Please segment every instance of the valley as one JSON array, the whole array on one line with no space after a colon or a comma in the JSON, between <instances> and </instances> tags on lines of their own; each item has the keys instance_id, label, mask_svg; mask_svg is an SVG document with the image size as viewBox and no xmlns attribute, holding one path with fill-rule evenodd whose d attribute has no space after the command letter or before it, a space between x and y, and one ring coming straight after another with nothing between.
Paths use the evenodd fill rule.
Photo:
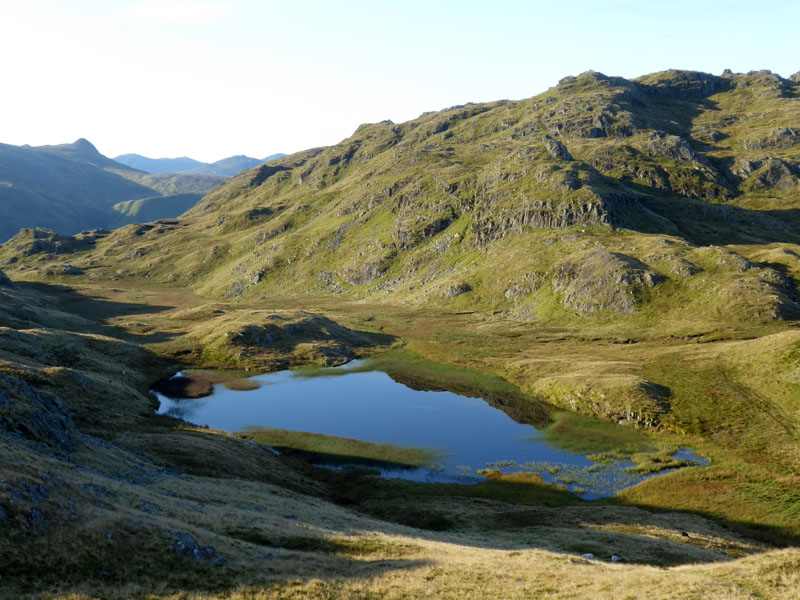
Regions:
<instances>
[{"instance_id":1,"label":"valley","mask_svg":"<svg viewBox=\"0 0 800 600\"><path fill-rule=\"evenodd\" d=\"M0 596L68 598L533 597L574 598L635 597L794 598L800 589L800 228L800 81L763 71L716 76L690 71L666 71L630 80L587 71L531 99L456 106L409 122L364 124L340 144L289 155L226 179L180 217L73 235L41 228L22 230L0 247L0 574ZM350 430L313 431L335 440L292 436L288 424L253 423L268 429L244 431L163 415L151 386L183 369L243 389L242 377L314 366L318 384L343 364L409 388L482 399L510 423L536 425L555 447L611 466L629 460L648 478L600 499L582 499L579 482L510 464L484 470L474 482L449 483L380 478L374 471L323 469L313 454L424 462L419 452L397 459L397 448L359 446ZM374 446L407 445L398 440L357 438ZM674 452L689 447L699 460L681 463Z\"/></svg>"}]
</instances>

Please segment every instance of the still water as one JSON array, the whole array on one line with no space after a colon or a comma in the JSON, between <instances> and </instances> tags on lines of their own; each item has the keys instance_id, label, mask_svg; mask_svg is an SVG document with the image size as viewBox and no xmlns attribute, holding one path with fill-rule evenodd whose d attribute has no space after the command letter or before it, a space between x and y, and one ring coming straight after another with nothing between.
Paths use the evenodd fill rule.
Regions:
<instances>
[{"instance_id":1,"label":"still water","mask_svg":"<svg viewBox=\"0 0 800 600\"><path fill-rule=\"evenodd\" d=\"M233 391L220 384L215 385L212 396L199 399L171 399L159 394L160 406L158 411L194 424L236 433L254 427L275 428L351 438L368 442L436 450L438 458L434 466L414 468L382 468L382 475L426 482L473 483L484 479L477 471L488 468L509 472L527 471L539 473L546 482L565 486L586 499L610 496L646 477L626 471L631 463L598 464L583 455L559 449L543 439L542 433L532 426L518 423L480 398L472 398L445 391L422 391L409 388L379 371L356 372L333 376L310 376L304 371L281 371L251 378L260 388L249 391Z\"/></svg>"}]
</instances>

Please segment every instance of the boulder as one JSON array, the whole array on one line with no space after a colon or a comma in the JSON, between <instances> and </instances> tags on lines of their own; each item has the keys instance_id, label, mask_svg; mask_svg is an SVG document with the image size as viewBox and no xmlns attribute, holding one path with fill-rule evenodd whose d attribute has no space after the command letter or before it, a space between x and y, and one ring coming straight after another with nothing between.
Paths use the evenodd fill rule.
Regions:
<instances>
[{"instance_id":1,"label":"boulder","mask_svg":"<svg viewBox=\"0 0 800 600\"><path fill-rule=\"evenodd\" d=\"M441 293L442 297L447 298L454 298L461 295L472 291L472 287L467 283L461 282L447 284L442 290Z\"/></svg>"},{"instance_id":2,"label":"boulder","mask_svg":"<svg viewBox=\"0 0 800 600\"><path fill-rule=\"evenodd\" d=\"M566 161L573 161L573 158L563 143L554 139L547 135L544 139L544 144L547 151L553 158Z\"/></svg>"}]
</instances>

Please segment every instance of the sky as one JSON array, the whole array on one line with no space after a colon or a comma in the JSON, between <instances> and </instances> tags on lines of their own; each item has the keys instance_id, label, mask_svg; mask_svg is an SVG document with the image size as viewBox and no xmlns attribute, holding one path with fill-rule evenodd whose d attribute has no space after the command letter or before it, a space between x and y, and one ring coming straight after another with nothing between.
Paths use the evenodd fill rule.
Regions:
<instances>
[{"instance_id":1,"label":"sky","mask_svg":"<svg viewBox=\"0 0 800 600\"><path fill-rule=\"evenodd\" d=\"M0 0L0 143L51 145L87 138L107 157L132 152L156 158L186 156L209 162L238 153L258 157L336 143L352 134L359 124L389 119L400 123L430 111L470 102L526 98L542 92L566 76L592 70L630 78L672 67L720 73L727 67L738 73L765 68L787 77L800 70L800 43L793 31L800 20L800 2L793 0L670 0L482 0Z\"/></svg>"}]
</instances>

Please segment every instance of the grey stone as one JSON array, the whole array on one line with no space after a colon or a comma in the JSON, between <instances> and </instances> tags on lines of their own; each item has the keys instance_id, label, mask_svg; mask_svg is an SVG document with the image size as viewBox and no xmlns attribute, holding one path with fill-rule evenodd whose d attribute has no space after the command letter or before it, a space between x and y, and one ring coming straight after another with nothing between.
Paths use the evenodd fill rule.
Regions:
<instances>
[{"instance_id":1,"label":"grey stone","mask_svg":"<svg viewBox=\"0 0 800 600\"><path fill-rule=\"evenodd\" d=\"M472 291L472 287L468 283L464 282L457 283L453 283L446 286L442 292L442 296L446 298L454 298L461 295Z\"/></svg>"},{"instance_id":2,"label":"grey stone","mask_svg":"<svg viewBox=\"0 0 800 600\"><path fill-rule=\"evenodd\" d=\"M554 158L566 161L572 161L574 160L565 145L561 142L549 136L545 136L544 143L547 152Z\"/></svg>"}]
</instances>

